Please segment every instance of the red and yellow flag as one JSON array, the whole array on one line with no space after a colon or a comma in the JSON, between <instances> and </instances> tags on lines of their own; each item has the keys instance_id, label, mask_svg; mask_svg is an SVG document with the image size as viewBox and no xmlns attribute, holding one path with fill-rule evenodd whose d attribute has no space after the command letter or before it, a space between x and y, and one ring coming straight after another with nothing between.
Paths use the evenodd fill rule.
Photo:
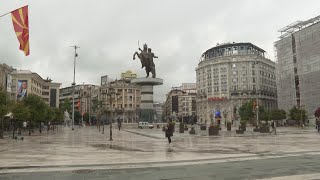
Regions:
<instances>
[{"instance_id":1,"label":"red and yellow flag","mask_svg":"<svg viewBox=\"0 0 320 180\"><path fill-rule=\"evenodd\" d=\"M27 57L28 56L30 52L29 45L29 33L28 14L28 6L25 6L11 12L12 19L15 32L17 36L18 40L20 44L20 50L24 51L24 53Z\"/></svg>"}]
</instances>

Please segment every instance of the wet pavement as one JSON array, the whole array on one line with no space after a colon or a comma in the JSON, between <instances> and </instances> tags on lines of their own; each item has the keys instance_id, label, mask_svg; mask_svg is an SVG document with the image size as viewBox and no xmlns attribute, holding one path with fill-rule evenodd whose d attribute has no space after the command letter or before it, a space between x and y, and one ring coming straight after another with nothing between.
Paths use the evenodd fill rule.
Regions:
<instances>
[{"instance_id":1,"label":"wet pavement","mask_svg":"<svg viewBox=\"0 0 320 180\"><path fill-rule=\"evenodd\" d=\"M90 174L92 170L96 170L102 173L107 169L111 170L122 169L129 169L142 168L146 171L161 167L164 171L167 166L178 171L182 171L185 166L196 169L201 167L205 164L212 164L216 167L232 162L236 163L247 162L261 163L265 161L275 161L282 158L303 158L296 161L311 161L305 157L315 157L320 159L320 135L312 128L301 129L292 127L288 128L277 128L277 135L254 133L250 127L245 134L236 134L234 130L228 133L223 127L219 136L208 136L206 131L201 131L196 127L197 135L191 135L187 132L182 134L175 132L172 144L169 145L161 129L147 129L125 128L120 131L113 129L113 141L109 142L109 126L105 126L105 135L98 131L96 127L77 128L73 131L67 128L63 128L58 131L45 132L41 134L37 133L31 136L25 136L25 140L15 140L8 138L0 141L0 179L16 173L32 173L64 171L68 172ZM314 166L320 169L319 161L313 161L319 166ZM204 179L211 176L203 175ZM34 173L29 177L34 177ZM269 175L264 177L274 177ZM187 176L183 179L188 179Z\"/></svg>"}]
</instances>

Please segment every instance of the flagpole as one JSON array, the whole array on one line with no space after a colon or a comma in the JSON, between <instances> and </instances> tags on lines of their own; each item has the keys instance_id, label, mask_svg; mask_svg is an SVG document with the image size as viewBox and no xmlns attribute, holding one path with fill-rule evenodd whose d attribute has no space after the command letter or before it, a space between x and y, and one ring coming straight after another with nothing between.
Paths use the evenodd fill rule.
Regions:
<instances>
[{"instance_id":1,"label":"flagpole","mask_svg":"<svg viewBox=\"0 0 320 180\"><path fill-rule=\"evenodd\" d=\"M7 13L6 13L2 15L0 15L0 17L6 16L7 15L11 13L13 11ZM17 10L26 6L29 6L27 5L21 7L17 9L16 10ZM15 11L14 9L13 12L14 11Z\"/></svg>"},{"instance_id":2,"label":"flagpole","mask_svg":"<svg viewBox=\"0 0 320 180\"><path fill-rule=\"evenodd\" d=\"M0 16L1 17L5 16L11 13L12 12L9 12Z\"/></svg>"}]
</instances>

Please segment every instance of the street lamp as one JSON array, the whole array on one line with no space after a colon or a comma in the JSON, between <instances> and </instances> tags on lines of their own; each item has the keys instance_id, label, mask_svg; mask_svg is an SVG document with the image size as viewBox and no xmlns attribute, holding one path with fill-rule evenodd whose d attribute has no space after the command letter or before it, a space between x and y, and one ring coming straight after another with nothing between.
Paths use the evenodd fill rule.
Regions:
<instances>
[{"instance_id":1,"label":"street lamp","mask_svg":"<svg viewBox=\"0 0 320 180\"><path fill-rule=\"evenodd\" d=\"M109 141L113 141L112 134L112 99L113 101L112 96L113 94L115 99L117 94L118 96L119 94L120 93L116 93L114 88L109 88L109 92L106 94L108 95L110 99L109 98L110 110L110 119L109 117L110 123L110 137Z\"/></svg>"},{"instance_id":2,"label":"street lamp","mask_svg":"<svg viewBox=\"0 0 320 180\"><path fill-rule=\"evenodd\" d=\"M79 47L75 45L70 47L74 48L75 52L74 57L74 73L72 87L72 130L74 130L74 100L75 86L76 82L75 84L75 73L76 57L78 56L77 51L76 53L77 48L81 48Z\"/></svg>"},{"instance_id":3,"label":"street lamp","mask_svg":"<svg viewBox=\"0 0 320 180\"><path fill-rule=\"evenodd\" d=\"M302 128L304 124L302 115L303 107L306 105L300 105L300 119L302 124Z\"/></svg>"},{"instance_id":4,"label":"street lamp","mask_svg":"<svg viewBox=\"0 0 320 180\"><path fill-rule=\"evenodd\" d=\"M102 119L102 122L103 126L102 130L102 134L104 134L104 126L105 116L102 115L101 110L100 113L100 123ZM102 94L103 96L102 97L104 103L105 100L105 96L106 94L103 90Z\"/></svg>"}]
</instances>

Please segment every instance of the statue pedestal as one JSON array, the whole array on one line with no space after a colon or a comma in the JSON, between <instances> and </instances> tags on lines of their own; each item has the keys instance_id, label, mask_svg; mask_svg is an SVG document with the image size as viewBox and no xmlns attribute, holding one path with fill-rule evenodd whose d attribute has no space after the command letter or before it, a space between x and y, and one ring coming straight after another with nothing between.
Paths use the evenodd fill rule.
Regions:
<instances>
[{"instance_id":1,"label":"statue pedestal","mask_svg":"<svg viewBox=\"0 0 320 180\"><path fill-rule=\"evenodd\" d=\"M138 78L131 80L131 84L132 83L141 87L141 100L139 116L139 121L152 122L154 121L154 117L153 98L153 87L157 85L162 85L163 83L163 79L157 78Z\"/></svg>"}]
</instances>

